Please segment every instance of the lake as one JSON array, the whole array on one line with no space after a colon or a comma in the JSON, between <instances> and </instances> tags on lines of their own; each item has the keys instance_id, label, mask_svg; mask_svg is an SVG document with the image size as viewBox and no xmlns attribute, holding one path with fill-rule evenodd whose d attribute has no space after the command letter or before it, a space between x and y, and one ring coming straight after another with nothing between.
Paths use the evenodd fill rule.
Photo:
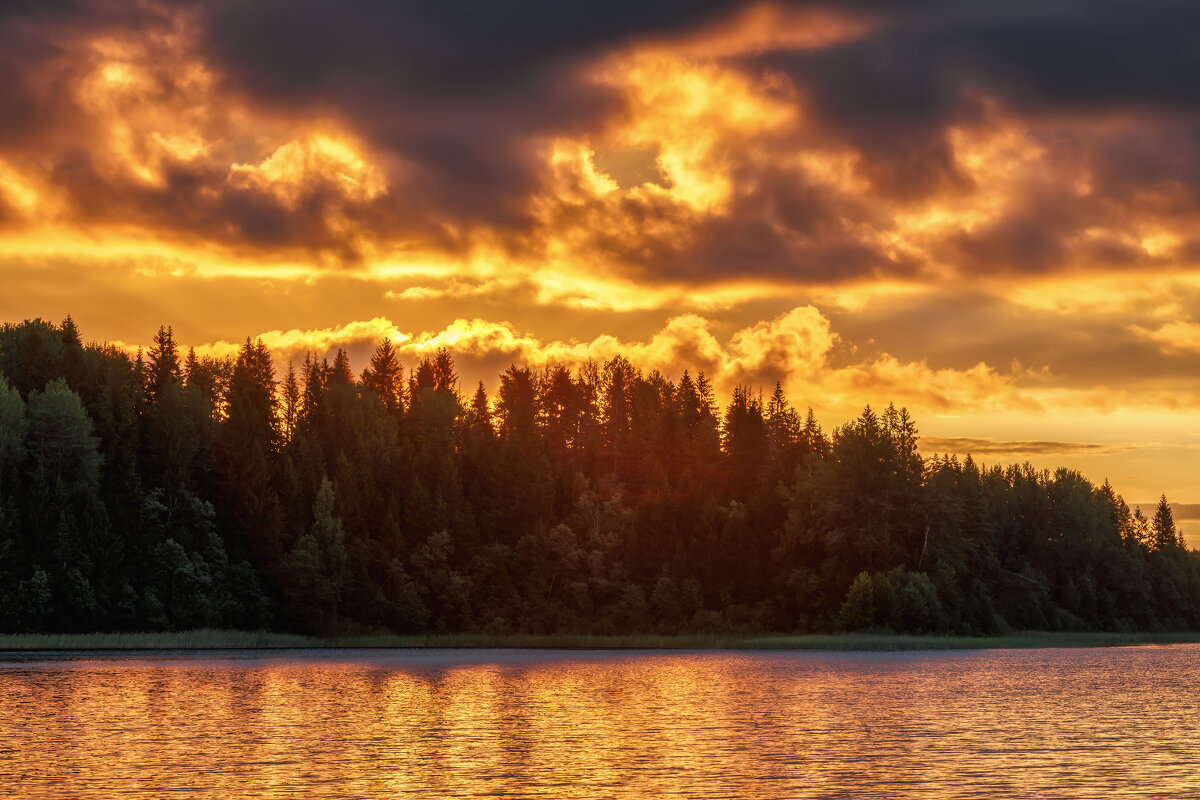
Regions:
<instances>
[{"instance_id":1,"label":"lake","mask_svg":"<svg viewBox=\"0 0 1200 800\"><path fill-rule=\"evenodd\" d=\"M1199 796L1200 644L1156 647L883 653L673 652L573 652L502 650L383 650L24 654L0 653L0 795L39 798L136 796L369 798L518 797L590 798L1035 797Z\"/></svg>"}]
</instances>

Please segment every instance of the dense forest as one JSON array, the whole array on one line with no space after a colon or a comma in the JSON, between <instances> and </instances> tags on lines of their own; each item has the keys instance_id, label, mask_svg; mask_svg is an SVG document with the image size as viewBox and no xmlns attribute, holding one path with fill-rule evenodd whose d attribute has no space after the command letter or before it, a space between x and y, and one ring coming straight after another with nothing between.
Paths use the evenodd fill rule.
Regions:
<instances>
[{"instance_id":1,"label":"dense forest","mask_svg":"<svg viewBox=\"0 0 1200 800\"><path fill-rule=\"evenodd\" d=\"M722 411L705 376L644 374L622 357L578 369L509 367L495 394L460 387L451 355L443 350L406 370L386 340L357 377L343 351L331 362L311 356L280 374L264 344L248 340L235 358L219 359L181 352L170 328L160 328L145 354L84 342L69 316L59 326L37 320L0 327L0 631L156 630L218 627L330 632L748 632L865 629L986 634L1006 629L1179 629L1200 627L1200 554L1186 551L1164 497L1150 520L1107 485L1095 486L1075 471L979 465L970 458L920 455L916 425L904 409L871 410L828 433L792 405L778 385L769 397L740 386Z\"/></svg>"}]
</instances>

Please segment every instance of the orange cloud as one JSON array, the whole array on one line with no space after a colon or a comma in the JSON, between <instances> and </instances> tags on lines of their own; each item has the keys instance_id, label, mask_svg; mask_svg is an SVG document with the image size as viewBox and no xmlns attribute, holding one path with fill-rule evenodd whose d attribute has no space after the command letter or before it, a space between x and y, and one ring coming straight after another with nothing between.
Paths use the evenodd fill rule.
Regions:
<instances>
[{"instance_id":1,"label":"orange cloud","mask_svg":"<svg viewBox=\"0 0 1200 800\"><path fill-rule=\"evenodd\" d=\"M315 184L328 183L348 199L359 201L371 200L386 192L387 182L381 171L366 160L353 143L327 135L315 134L302 141L292 141L280 146L266 158L257 164L231 164L229 179L233 185L250 185L271 190L288 208L294 208L306 191Z\"/></svg>"},{"instance_id":2,"label":"orange cloud","mask_svg":"<svg viewBox=\"0 0 1200 800\"><path fill-rule=\"evenodd\" d=\"M1152 329L1137 325L1130 326L1130 330L1139 336L1161 345L1167 352L1200 352L1200 324L1188 321L1173 321Z\"/></svg>"},{"instance_id":3,"label":"orange cloud","mask_svg":"<svg viewBox=\"0 0 1200 800\"><path fill-rule=\"evenodd\" d=\"M512 323L460 318L438 331L404 332L384 316L331 328L263 332L261 338L282 362L298 360L308 350L325 355L340 346L358 354L361 361L382 338L391 340L402 357L414 363L444 346L456 356L467 380L494 383L500 370L512 362L541 368L554 363L576 368L591 360L602 362L621 354L643 370L657 370L678 379L684 369L704 371L726 395L738 384L768 389L777 381L803 402L838 411L852 410L866 401L894 401L922 409L944 411L1015 409L1034 413L1044 409L1034 391L1019 386L1019 373L1003 374L983 363L966 370L934 369L921 362L903 362L886 354L839 367L829 360L838 338L826 317L809 305L737 330L722 342L713 332L714 322L693 313L675 316L645 341L631 341L609 334L586 341L545 340L517 329ZM198 352L221 356L235 354L240 344L224 341L197 348Z\"/></svg>"}]
</instances>

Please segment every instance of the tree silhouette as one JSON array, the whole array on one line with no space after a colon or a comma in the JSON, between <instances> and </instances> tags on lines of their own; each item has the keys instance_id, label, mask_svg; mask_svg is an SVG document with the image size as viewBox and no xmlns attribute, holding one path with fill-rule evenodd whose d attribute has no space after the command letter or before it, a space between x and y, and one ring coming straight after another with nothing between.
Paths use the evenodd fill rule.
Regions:
<instances>
[{"instance_id":1,"label":"tree silhouette","mask_svg":"<svg viewBox=\"0 0 1200 800\"><path fill-rule=\"evenodd\" d=\"M703 372L643 372L623 355L577 367L511 365L495 382L495 398L482 381L463 399L453 356L441 348L405 370L391 340L380 341L357 382L344 348L330 361L310 353L277 382L274 357L262 342L247 339L234 359L182 353L170 326L161 326L137 358L114 346L86 344L70 317L57 327L39 320L0 326L0 630L121 630L227 626L319 631L662 632L876 629L986 634L1009 628L1148 630L1200 628L1200 553L1188 550L1164 495L1149 520L1106 483L1096 487L1075 470L977 464L971 457L921 453L918 428L904 407L870 408L826 434L810 407L802 417L779 381L769 393L741 384L721 409Z\"/></svg>"}]
</instances>

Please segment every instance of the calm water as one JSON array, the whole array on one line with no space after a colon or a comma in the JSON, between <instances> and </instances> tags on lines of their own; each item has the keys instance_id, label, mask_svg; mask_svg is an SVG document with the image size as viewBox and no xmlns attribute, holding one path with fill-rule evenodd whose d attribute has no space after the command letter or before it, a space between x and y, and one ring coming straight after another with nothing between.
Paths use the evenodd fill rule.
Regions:
<instances>
[{"instance_id":1,"label":"calm water","mask_svg":"<svg viewBox=\"0 0 1200 800\"><path fill-rule=\"evenodd\" d=\"M0 655L0 796L97 798L123 795L209 797L533 797L584 798L1027 797L1200 796L1197 726L1200 721L1200 645L1143 648L887 654L606 653L568 654L533 651L375 651L29 656Z\"/></svg>"}]
</instances>

